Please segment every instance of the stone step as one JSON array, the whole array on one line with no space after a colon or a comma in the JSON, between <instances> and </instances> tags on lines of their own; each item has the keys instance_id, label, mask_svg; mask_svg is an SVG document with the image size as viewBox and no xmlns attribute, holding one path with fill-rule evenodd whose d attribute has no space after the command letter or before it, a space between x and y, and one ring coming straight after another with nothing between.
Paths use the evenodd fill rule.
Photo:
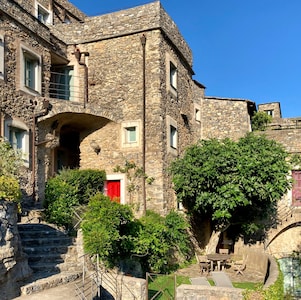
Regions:
<instances>
[{"instance_id":1,"label":"stone step","mask_svg":"<svg viewBox=\"0 0 301 300\"><path fill-rule=\"evenodd\" d=\"M40 272L51 273L57 273L65 271L78 271L80 270L80 266L76 263L60 263L56 264L52 262L38 262L30 264L29 265L31 269L32 269L34 273Z\"/></svg>"},{"instance_id":2,"label":"stone step","mask_svg":"<svg viewBox=\"0 0 301 300\"><path fill-rule=\"evenodd\" d=\"M68 245L72 245L73 241L73 239L72 238L67 236L63 237L50 237L52 238L43 237L39 236L33 237L28 238L28 237L21 236L22 243L25 247L27 246L31 247L40 246L46 245L44 246L53 246Z\"/></svg>"},{"instance_id":3,"label":"stone step","mask_svg":"<svg viewBox=\"0 0 301 300\"><path fill-rule=\"evenodd\" d=\"M56 246L54 245L34 246L24 246L23 244L23 250L26 254L30 256L30 255L41 254L45 255L48 253L63 253L61 254L70 253L76 253L76 246L74 245L60 245Z\"/></svg>"},{"instance_id":4,"label":"stone step","mask_svg":"<svg viewBox=\"0 0 301 300\"><path fill-rule=\"evenodd\" d=\"M69 272L65 271L67 272L62 272L58 274L48 274L43 272L34 274L34 276L27 282L21 287L21 295L28 295L39 292L43 291L43 290L52 288L60 285L65 284L76 281L77 280L82 276L82 273L78 271L79 272ZM66 299L68 299L68 295L66 295Z\"/></svg>"}]
</instances>

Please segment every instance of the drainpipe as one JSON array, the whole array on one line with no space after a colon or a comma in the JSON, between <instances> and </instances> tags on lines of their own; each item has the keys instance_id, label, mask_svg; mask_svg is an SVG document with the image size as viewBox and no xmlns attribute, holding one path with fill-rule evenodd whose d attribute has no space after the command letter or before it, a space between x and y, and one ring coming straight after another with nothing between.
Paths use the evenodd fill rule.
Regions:
<instances>
[{"instance_id":1,"label":"drainpipe","mask_svg":"<svg viewBox=\"0 0 301 300\"><path fill-rule=\"evenodd\" d=\"M141 39L141 43L143 51L143 84L142 88L143 92L142 113L142 168L143 172L142 183L143 206L143 215L146 215L146 189L145 185L146 177L145 166L146 160L145 156L146 152L146 129L145 131L146 123L146 53L145 49L146 43L146 36L143 34L140 39Z\"/></svg>"},{"instance_id":2,"label":"drainpipe","mask_svg":"<svg viewBox=\"0 0 301 300\"><path fill-rule=\"evenodd\" d=\"M81 60L81 55L84 55L84 58L90 55L89 52L81 52L77 47L76 50L71 54L74 54L79 64L80 65L84 67L84 78L85 76L84 83L84 108L86 108L86 104L88 103L88 65L87 67L85 60L83 63Z\"/></svg>"}]
</instances>

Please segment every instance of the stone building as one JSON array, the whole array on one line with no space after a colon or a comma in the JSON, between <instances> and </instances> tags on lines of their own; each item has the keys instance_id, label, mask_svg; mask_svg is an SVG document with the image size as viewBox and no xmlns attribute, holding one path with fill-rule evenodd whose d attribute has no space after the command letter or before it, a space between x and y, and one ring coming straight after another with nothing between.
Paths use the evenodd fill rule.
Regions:
<instances>
[{"instance_id":1,"label":"stone building","mask_svg":"<svg viewBox=\"0 0 301 300\"><path fill-rule=\"evenodd\" d=\"M200 138L221 137L238 138L250 130L250 116L255 109L254 103L246 100L209 97L204 96L205 87L193 79L193 64L191 51L175 24L162 7L159 1L117 12L89 18L66 0L3 0L0 5L0 133L8 139L14 147L22 150L24 154L24 180L23 184L24 206L43 202L45 182L62 168L88 168L105 169L107 176L105 191L110 197L118 197L121 203L135 204L138 215L146 208L155 210L162 214L177 206L167 170L170 162L181 154L186 146ZM136 178L134 191L129 192L127 188L130 183L126 174L113 171L117 165L124 166L128 160L145 170L146 175L154 179L152 185L145 184L141 178Z\"/></svg>"},{"instance_id":2,"label":"stone building","mask_svg":"<svg viewBox=\"0 0 301 300\"><path fill-rule=\"evenodd\" d=\"M265 250L277 257L285 257L292 254L294 251L301 252L300 243L301 229L300 225L301 217L301 171L299 165L295 165L291 172L293 183L292 187L288 192L281 200L278 204L278 215L279 223L270 230L265 243ZM282 118L280 103L278 101L273 103L262 104L258 105L258 111L263 111L272 116L272 121L264 132L266 136L282 144L289 153L300 155L301 153L301 117L291 118Z\"/></svg>"}]
</instances>

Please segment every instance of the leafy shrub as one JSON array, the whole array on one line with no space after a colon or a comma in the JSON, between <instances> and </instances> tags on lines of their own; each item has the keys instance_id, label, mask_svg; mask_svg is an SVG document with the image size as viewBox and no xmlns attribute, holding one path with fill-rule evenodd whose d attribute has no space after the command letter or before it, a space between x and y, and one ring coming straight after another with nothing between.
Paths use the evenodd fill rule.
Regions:
<instances>
[{"instance_id":1,"label":"leafy shrub","mask_svg":"<svg viewBox=\"0 0 301 300\"><path fill-rule=\"evenodd\" d=\"M21 192L18 178L20 169L23 163L21 153L15 150L11 147L9 143L5 142L4 140L0 138L0 199L4 199L10 201L14 201L18 202L21 196Z\"/></svg>"},{"instance_id":2,"label":"leafy shrub","mask_svg":"<svg viewBox=\"0 0 301 300\"><path fill-rule=\"evenodd\" d=\"M142 217L139 221L141 225L137 237L133 251L142 257L145 269L154 272L163 273L167 273L174 270L178 267L179 256L186 257L190 255L190 247L188 232L187 233L188 224L182 216L172 210L165 218L156 213L148 210L146 216Z\"/></svg>"},{"instance_id":3,"label":"leafy shrub","mask_svg":"<svg viewBox=\"0 0 301 300\"><path fill-rule=\"evenodd\" d=\"M272 122L272 116L268 115L267 113L262 111L258 111L253 115L251 121L252 119L252 130L254 131L258 130L259 131L264 131L267 127L268 124Z\"/></svg>"},{"instance_id":4,"label":"leafy shrub","mask_svg":"<svg viewBox=\"0 0 301 300\"><path fill-rule=\"evenodd\" d=\"M130 259L134 257L140 261L146 271L162 272L166 273L177 268L180 255L185 258L190 254L190 242L187 230L188 225L184 218L175 212L170 212L165 218L154 212L148 210L146 215L138 220L134 220L131 208L115 202L111 202L108 197L98 194L91 198L81 226L83 231L85 251L91 254L98 254L103 262L108 262L108 266L117 265L120 260L125 259Z\"/></svg>"},{"instance_id":5,"label":"leafy shrub","mask_svg":"<svg viewBox=\"0 0 301 300\"><path fill-rule=\"evenodd\" d=\"M63 170L56 176L48 180L45 189L45 200L44 205L46 209L45 214L47 221L67 228L71 227L73 219L73 209L78 206L87 203L90 197L103 189L105 177L105 172L97 170Z\"/></svg>"},{"instance_id":6,"label":"leafy shrub","mask_svg":"<svg viewBox=\"0 0 301 300\"><path fill-rule=\"evenodd\" d=\"M98 192L103 190L104 184L105 179L106 181L106 175L105 171L101 170L83 169L84 170L72 169L63 169L58 176L61 180L77 188L78 200L80 204L87 204L90 197Z\"/></svg>"},{"instance_id":7,"label":"leafy shrub","mask_svg":"<svg viewBox=\"0 0 301 300\"><path fill-rule=\"evenodd\" d=\"M18 177L20 169L23 164L22 155L20 151L13 149L9 143L0 138L0 175Z\"/></svg>"},{"instance_id":8,"label":"leafy shrub","mask_svg":"<svg viewBox=\"0 0 301 300\"><path fill-rule=\"evenodd\" d=\"M20 187L17 179L11 176L2 176L4 175L0 176L0 199L4 199L10 201L17 201L20 199L21 195Z\"/></svg>"},{"instance_id":9,"label":"leafy shrub","mask_svg":"<svg viewBox=\"0 0 301 300\"><path fill-rule=\"evenodd\" d=\"M99 254L100 258L111 266L120 258L128 253L128 247L124 247L127 243L122 243L127 240L127 234L132 231L130 229L133 216L131 209L127 205L122 205L116 202L111 202L109 198L99 193L91 198L88 205L87 210L84 216L84 220L81 225L83 231L85 251L91 254Z\"/></svg>"}]
</instances>

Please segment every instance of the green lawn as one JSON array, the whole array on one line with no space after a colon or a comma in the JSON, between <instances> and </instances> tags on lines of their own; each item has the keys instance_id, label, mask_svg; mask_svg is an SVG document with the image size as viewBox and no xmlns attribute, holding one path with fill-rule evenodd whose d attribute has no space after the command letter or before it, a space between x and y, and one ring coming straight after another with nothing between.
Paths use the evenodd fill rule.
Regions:
<instances>
[{"instance_id":1,"label":"green lawn","mask_svg":"<svg viewBox=\"0 0 301 300\"><path fill-rule=\"evenodd\" d=\"M149 289L149 300L156 295L158 296L153 299L167 300L174 299L175 283L177 287L182 284L190 284L189 277L186 276L164 275L151 274L148 281ZM237 288L252 290L257 290L262 286L258 283L246 282L233 282L233 286ZM214 286L214 282L211 280L209 280L210 284Z\"/></svg>"}]
</instances>

